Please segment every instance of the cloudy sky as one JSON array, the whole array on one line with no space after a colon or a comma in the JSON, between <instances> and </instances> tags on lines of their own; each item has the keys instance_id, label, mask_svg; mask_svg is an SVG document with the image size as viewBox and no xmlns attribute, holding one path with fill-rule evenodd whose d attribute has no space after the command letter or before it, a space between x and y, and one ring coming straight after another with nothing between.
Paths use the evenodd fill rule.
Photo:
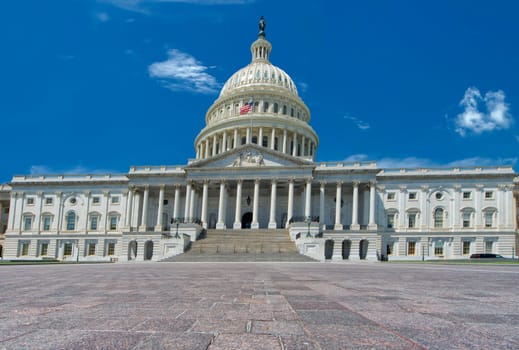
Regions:
<instances>
[{"instance_id":1,"label":"cloudy sky","mask_svg":"<svg viewBox=\"0 0 519 350\"><path fill-rule=\"evenodd\" d=\"M354 1L186 0L7 0L0 3L0 31L3 35L0 62L0 117L3 143L0 182L7 182L16 174L126 172L131 165L184 164L195 155L193 141L204 125L205 113L230 75L250 62L250 44L256 39L258 18L263 14L267 23L267 37L273 45L271 61L291 75L312 114L311 123L320 138L317 161L377 161L380 167L425 167L517 164L519 144L519 68L519 1Z\"/></svg>"}]
</instances>

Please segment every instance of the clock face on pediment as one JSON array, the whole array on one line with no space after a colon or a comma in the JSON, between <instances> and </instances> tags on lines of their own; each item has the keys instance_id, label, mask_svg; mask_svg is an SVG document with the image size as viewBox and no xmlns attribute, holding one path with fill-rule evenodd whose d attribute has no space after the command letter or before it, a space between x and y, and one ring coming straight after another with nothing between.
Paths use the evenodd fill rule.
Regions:
<instances>
[{"instance_id":1,"label":"clock face on pediment","mask_svg":"<svg viewBox=\"0 0 519 350\"><path fill-rule=\"evenodd\" d=\"M196 168L251 168L274 167L290 167L313 164L311 162L298 159L297 158L283 155L277 155L278 152L263 148L252 146L248 146L229 151L213 158L194 163L189 167Z\"/></svg>"}]
</instances>

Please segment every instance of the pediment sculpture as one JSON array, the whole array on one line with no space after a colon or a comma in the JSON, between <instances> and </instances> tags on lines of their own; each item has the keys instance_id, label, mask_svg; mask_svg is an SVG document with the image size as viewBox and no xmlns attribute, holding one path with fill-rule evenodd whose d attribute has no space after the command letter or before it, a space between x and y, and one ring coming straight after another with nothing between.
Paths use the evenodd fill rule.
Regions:
<instances>
[{"instance_id":1,"label":"pediment sculpture","mask_svg":"<svg viewBox=\"0 0 519 350\"><path fill-rule=\"evenodd\" d=\"M232 164L232 167L256 167L263 166L265 165L263 156L260 152L255 153L248 151L250 152L244 153L246 154L240 153L239 155L234 161Z\"/></svg>"}]
</instances>

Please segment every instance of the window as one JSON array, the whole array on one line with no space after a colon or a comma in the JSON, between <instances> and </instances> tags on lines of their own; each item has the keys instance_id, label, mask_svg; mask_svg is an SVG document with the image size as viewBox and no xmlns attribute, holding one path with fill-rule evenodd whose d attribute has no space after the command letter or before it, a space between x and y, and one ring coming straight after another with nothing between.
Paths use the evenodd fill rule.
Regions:
<instances>
[{"instance_id":1,"label":"window","mask_svg":"<svg viewBox=\"0 0 519 350\"><path fill-rule=\"evenodd\" d=\"M471 192L467 191L463 192L463 198L464 200L468 200L471 199Z\"/></svg>"},{"instance_id":2,"label":"window","mask_svg":"<svg viewBox=\"0 0 519 350\"><path fill-rule=\"evenodd\" d=\"M285 115L287 114L287 106L285 105L283 105L282 114Z\"/></svg>"},{"instance_id":3,"label":"window","mask_svg":"<svg viewBox=\"0 0 519 350\"><path fill-rule=\"evenodd\" d=\"M51 216L49 215L44 215L42 220L43 226L43 231L48 231L50 230L51 220Z\"/></svg>"},{"instance_id":4,"label":"window","mask_svg":"<svg viewBox=\"0 0 519 350\"><path fill-rule=\"evenodd\" d=\"M278 137L275 137L274 142L274 149L277 150L279 149L278 144L279 142Z\"/></svg>"},{"instance_id":5,"label":"window","mask_svg":"<svg viewBox=\"0 0 519 350\"><path fill-rule=\"evenodd\" d=\"M168 205L169 201L166 199L163 200L163 205Z\"/></svg>"},{"instance_id":6,"label":"window","mask_svg":"<svg viewBox=\"0 0 519 350\"><path fill-rule=\"evenodd\" d=\"M390 192L388 193L387 194L387 200L390 201L394 201L395 199L395 192Z\"/></svg>"},{"instance_id":7,"label":"window","mask_svg":"<svg viewBox=\"0 0 519 350\"><path fill-rule=\"evenodd\" d=\"M394 228L395 214L393 213L387 215L387 228Z\"/></svg>"},{"instance_id":8,"label":"window","mask_svg":"<svg viewBox=\"0 0 519 350\"><path fill-rule=\"evenodd\" d=\"M435 256L443 256L443 243L440 241L436 241L435 244L434 252Z\"/></svg>"},{"instance_id":9,"label":"window","mask_svg":"<svg viewBox=\"0 0 519 350\"><path fill-rule=\"evenodd\" d=\"M269 104L268 102L264 102L263 105L263 111L264 113L268 112Z\"/></svg>"},{"instance_id":10,"label":"window","mask_svg":"<svg viewBox=\"0 0 519 350\"><path fill-rule=\"evenodd\" d=\"M443 226L443 220L444 212L442 208L436 208L434 212L434 227L437 228L442 228Z\"/></svg>"},{"instance_id":11,"label":"window","mask_svg":"<svg viewBox=\"0 0 519 350\"><path fill-rule=\"evenodd\" d=\"M463 255L469 255L470 253L470 243L472 242L468 241L463 241L462 252Z\"/></svg>"},{"instance_id":12,"label":"window","mask_svg":"<svg viewBox=\"0 0 519 350\"><path fill-rule=\"evenodd\" d=\"M494 212L492 211L486 211L484 214L485 223L485 227L489 228L492 227L493 227L493 216Z\"/></svg>"},{"instance_id":13,"label":"window","mask_svg":"<svg viewBox=\"0 0 519 350\"><path fill-rule=\"evenodd\" d=\"M77 203L77 199L75 197L71 197L73 198L70 198L69 203L73 205Z\"/></svg>"},{"instance_id":14,"label":"window","mask_svg":"<svg viewBox=\"0 0 519 350\"><path fill-rule=\"evenodd\" d=\"M88 245L88 255L91 256L95 255L96 245L96 243L94 242L90 242Z\"/></svg>"},{"instance_id":15,"label":"window","mask_svg":"<svg viewBox=\"0 0 519 350\"><path fill-rule=\"evenodd\" d=\"M98 229L98 225L99 217L98 215L92 215L90 221L90 230L96 230Z\"/></svg>"},{"instance_id":16,"label":"window","mask_svg":"<svg viewBox=\"0 0 519 350\"><path fill-rule=\"evenodd\" d=\"M252 142L253 144L257 144L258 142L257 136L253 136L252 138Z\"/></svg>"},{"instance_id":17,"label":"window","mask_svg":"<svg viewBox=\"0 0 519 350\"><path fill-rule=\"evenodd\" d=\"M435 198L438 200L442 200L443 198L443 193L439 192L438 191L435 195Z\"/></svg>"},{"instance_id":18,"label":"window","mask_svg":"<svg viewBox=\"0 0 519 350\"><path fill-rule=\"evenodd\" d=\"M409 200L416 200L417 198L417 193L415 192L410 192L408 195Z\"/></svg>"},{"instance_id":19,"label":"window","mask_svg":"<svg viewBox=\"0 0 519 350\"><path fill-rule=\"evenodd\" d=\"M53 204L53 198L51 197L46 197L45 200L45 204L48 205L49 205Z\"/></svg>"},{"instance_id":20,"label":"window","mask_svg":"<svg viewBox=\"0 0 519 350\"><path fill-rule=\"evenodd\" d=\"M410 228L412 228L416 227L416 220L417 214L415 213L409 213L408 216L408 227Z\"/></svg>"},{"instance_id":21,"label":"window","mask_svg":"<svg viewBox=\"0 0 519 350\"><path fill-rule=\"evenodd\" d=\"M29 231L27 230L31 230L32 226L32 216L30 215L25 215L24 218L23 223L24 221L24 230Z\"/></svg>"},{"instance_id":22,"label":"window","mask_svg":"<svg viewBox=\"0 0 519 350\"><path fill-rule=\"evenodd\" d=\"M69 212L66 217L66 229L70 231L71 231L75 230L76 216L74 212Z\"/></svg>"},{"instance_id":23,"label":"window","mask_svg":"<svg viewBox=\"0 0 519 350\"><path fill-rule=\"evenodd\" d=\"M489 240L485 241L485 253L493 253L493 242L494 241Z\"/></svg>"},{"instance_id":24,"label":"window","mask_svg":"<svg viewBox=\"0 0 519 350\"><path fill-rule=\"evenodd\" d=\"M98 196L94 196L92 199L92 203L95 204L100 204L100 197Z\"/></svg>"},{"instance_id":25,"label":"window","mask_svg":"<svg viewBox=\"0 0 519 350\"><path fill-rule=\"evenodd\" d=\"M471 227L471 212L469 211L464 211L462 215L463 217L463 228L467 228Z\"/></svg>"},{"instance_id":26,"label":"window","mask_svg":"<svg viewBox=\"0 0 519 350\"><path fill-rule=\"evenodd\" d=\"M29 197L28 199L27 197L26 203L29 205L33 205L34 203L34 199L33 197Z\"/></svg>"},{"instance_id":27,"label":"window","mask_svg":"<svg viewBox=\"0 0 519 350\"><path fill-rule=\"evenodd\" d=\"M410 255L415 255L416 253L416 242L414 241L409 241L408 244L407 254Z\"/></svg>"},{"instance_id":28,"label":"window","mask_svg":"<svg viewBox=\"0 0 519 350\"><path fill-rule=\"evenodd\" d=\"M279 109L278 104L276 103L274 103L273 107L273 111L274 113L278 113Z\"/></svg>"},{"instance_id":29,"label":"window","mask_svg":"<svg viewBox=\"0 0 519 350\"><path fill-rule=\"evenodd\" d=\"M65 243L64 246L63 255L66 256L72 256L72 243Z\"/></svg>"},{"instance_id":30,"label":"window","mask_svg":"<svg viewBox=\"0 0 519 350\"><path fill-rule=\"evenodd\" d=\"M29 242L21 242L20 253L21 256L27 256L29 253Z\"/></svg>"},{"instance_id":31,"label":"window","mask_svg":"<svg viewBox=\"0 0 519 350\"><path fill-rule=\"evenodd\" d=\"M50 245L46 242L42 242L44 243L41 243L40 248L40 256L47 256L48 254L48 245Z\"/></svg>"},{"instance_id":32,"label":"window","mask_svg":"<svg viewBox=\"0 0 519 350\"><path fill-rule=\"evenodd\" d=\"M241 139L241 143L242 145L246 144L246 137L242 137Z\"/></svg>"},{"instance_id":33,"label":"window","mask_svg":"<svg viewBox=\"0 0 519 350\"><path fill-rule=\"evenodd\" d=\"M115 243L113 242L109 242L107 246L107 255L111 256L115 255Z\"/></svg>"},{"instance_id":34,"label":"window","mask_svg":"<svg viewBox=\"0 0 519 350\"><path fill-rule=\"evenodd\" d=\"M291 108L291 114L290 112L291 117L294 117L294 110L295 109Z\"/></svg>"},{"instance_id":35,"label":"window","mask_svg":"<svg viewBox=\"0 0 519 350\"><path fill-rule=\"evenodd\" d=\"M485 199L492 199L493 197L493 192L491 191L485 191Z\"/></svg>"},{"instance_id":36,"label":"window","mask_svg":"<svg viewBox=\"0 0 519 350\"><path fill-rule=\"evenodd\" d=\"M110 230L115 230L117 229L118 217L114 215L113 215L111 216L110 217Z\"/></svg>"},{"instance_id":37,"label":"window","mask_svg":"<svg viewBox=\"0 0 519 350\"><path fill-rule=\"evenodd\" d=\"M119 204L120 200L120 197L119 196L115 196L111 198L111 203L114 204Z\"/></svg>"},{"instance_id":38,"label":"window","mask_svg":"<svg viewBox=\"0 0 519 350\"><path fill-rule=\"evenodd\" d=\"M268 138L267 136L263 136L262 141L262 146L264 147L268 147Z\"/></svg>"}]
</instances>

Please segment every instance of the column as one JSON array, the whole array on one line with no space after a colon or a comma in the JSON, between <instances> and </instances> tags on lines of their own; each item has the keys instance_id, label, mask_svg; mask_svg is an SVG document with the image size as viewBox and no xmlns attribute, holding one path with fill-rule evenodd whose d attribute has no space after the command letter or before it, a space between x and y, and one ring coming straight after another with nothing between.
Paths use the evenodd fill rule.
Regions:
<instances>
[{"instance_id":1,"label":"column","mask_svg":"<svg viewBox=\"0 0 519 350\"><path fill-rule=\"evenodd\" d=\"M262 146L263 142L262 144L263 136L263 127L261 127L259 128L258 139L258 145L261 146Z\"/></svg>"},{"instance_id":2,"label":"column","mask_svg":"<svg viewBox=\"0 0 519 350\"><path fill-rule=\"evenodd\" d=\"M287 131L285 128L283 131L283 137L282 152L286 154L287 150Z\"/></svg>"},{"instance_id":3,"label":"column","mask_svg":"<svg viewBox=\"0 0 519 350\"><path fill-rule=\"evenodd\" d=\"M134 227L139 227L139 216L141 201L141 196L140 192L136 192L135 195L135 201L134 199L135 205L134 207L135 211L135 223Z\"/></svg>"},{"instance_id":4,"label":"column","mask_svg":"<svg viewBox=\"0 0 519 350\"><path fill-rule=\"evenodd\" d=\"M287 229L290 225L290 220L292 219L293 215L293 208L294 188L294 180L289 178L288 197L287 215L286 224Z\"/></svg>"},{"instance_id":5,"label":"column","mask_svg":"<svg viewBox=\"0 0 519 350\"><path fill-rule=\"evenodd\" d=\"M242 228L241 221L241 207L242 187L243 182L240 178L237 182L236 197L235 219L234 221L233 228L236 229L240 229Z\"/></svg>"},{"instance_id":6,"label":"column","mask_svg":"<svg viewBox=\"0 0 519 350\"><path fill-rule=\"evenodd\" d=\"M305 219L307 218L311 218L311 187L312 181L311 179L307 179L306 181L305 200Z\"/></svg>"},{"instance_id":7,"label":"column","mask_svg":"<svg viewBox=\"0 0 519 350\"><path fill-rule=\"evenodd\" d=\"M160 185L159 192L157 219L156 221L157 223L154 230L159 232L163 231L164 224L163 221L163 217L164 199L165 185Z\"/></svg>"},{"instance_id":8,"label":"column","mask_svg":"<svg viewBox=\"0 0 519 350\"><path fill-rule=\"evenodd\" d=\"M217 134L213 135L213 143L212 156L214 156L218 153L216 152L217 150L217 135L215 135Z\"/></svg>"},{"instance_id":9,"label":"column","mask_svg":"<svg viewBox=\"0 0 519 350\"><path fill-rule=\"evenodd\" d=\"M238 146L238 129L236 129L238 128L234 129L234 139L233 148L237 148Z\"/></svg>"},{"instance_id":10,"label":"column","mask_svg":"<svg viewBox=\"0 0 519 350\"><path fill-rule=\"evenodd\" d=\"M277 184L276 180L272 180L271 185L271 191L270 212L270 217L268 227L270 229L276 229L277 227L276 214L276 196Z\"/></svg>"},{"instance_id":11,"label":"column","mask_svg":"<svg viewBox=\"0 0 519 350\"><path fill-rule=\"evenodd\" d=\"M190 221L193 221L194 217L194 213L195 203L196 192L194 186L191 187L191 192L189 206L189 213L188 217L190 218Z\"/></svg>"},{"instance_id":12,"label":"column","mask_svg":"<svg viewBox=\"0 0 519 350\"><path fill-rule=\"evenodd\" d=\"M325 216L325 188L326 182L321 182L320 185L320 201L319 220L320 226L323 231L326 227Z\"/></svg>"},{"instance_id":13,"label":"column","mask_svg":"<svg viewBox=\"0 0 519 350\"><path fill-rule=\"evenodd\" d=\"M271 136L270 149L273 150L275 149L275 141L276 131L274 127L272 129Z\"/></svg>"},{"instance_id":14,"label":"column","mask_svg":"<svg viewBox=\"0 0 519 350\"><path fill-rule=\"evenodd\" d=\"M220 153L222 153L226 151L227 143L227 132L228 131L224 130L222 138Z\"/></svg>"},{"instance_id":15,"label":"column","mask_svg":"<svg viewBox=\"0 0 519 350\"><path fill-rule=\"evenodd\" d=\"M368 229L371 230L375 230L377 229L377 225L375 221L376 213L375 214L376 203L375 198L376 200L376 182L372 181L370 183L370 193L369 212L369 216Z\"/></svg>"},{"instance_id":16,"label":"column","mask_svg":"<svg viewBox=\"0 0 519 350\"><path fill-rule=\"evenodd\" d=\"M303 134L301 137L301 156L305 156L306 147L305 146L305 141L306 143L305 137Z\"/></svg>"},{"instance_id":17,"label":"column","mask_svg":"<svg viewBox=\"0 0 519 350\"><path fill-rule=\"evenodd\" d=\"M180 202L179 204L180 198L180 185L176 185L175 188L174 200L173 215L173 219L175 220L179 218L179 210Z\"/></svg>"},{"instance_id":18,"label":"column","mask_svg":"<svg viewBox=\"0 0 519 350\"><path fill-rule=\"evenodd\" d=\"M88 229L89 229L88 225L89 219L90 201L90 197L91 193L90 191L85 191L87 192L84 192L86 199L86 204L85 219L84 230L85 228L85 233L88 233ZM41 216L41 212L40 210L40 214ZM43 201L43 198L42 199ZM39 228L38 229L39 231Z\"/></svg>"},{"instance_id":19,"label":"column","mask_svg":"<svg viewBox=\"0 0 519 350\"><path fill-rule=\"evenodd\" d=\"M191 182L188 182L186 188L185 205L184 216L184 220L187 221L189 216L189 209L191 190L191 186L192 186Z\"/></svg>"},{"instance_id":20,"label":"column","mask_svg":"<svg viewBox=\"0 0 519 350\"><path fill-rule=\"evenodd\" d=\"M259 196L259 188L260 182L257 178L254 183L254 187L253 208L253 216L251 226L252 229L256 229L259 228L258 218Z\"/></svg>"},{"instance_id":21,"label":"column","mask_svg":"<svg viewBox=\"0 0 519 350\"><path fill-rule=\"evenodd\" d=\"M106 232L108 229L108 224L107 226L108 218L108 209L110 197L110 191L106 190L102 192L103 193L105 201L104 203L105 207L103 215L103 230ZM144 209L143 211L143 216L144 214Z\"/></svg>"},{"instance_id":22,"label":"column","mask_svg":"<svg viewBox=\"0 0 519 350\"><path fill-rule=\"evenodd\" d=\"M8 218L8 227L12 230L14 230L15 224L15 216L17 197L18 196L17 192L12 192L10 196L10 206ZM57 204L59 209L61 204L59 201ZM56 195L57 199L59 198L57 194ZM59 218L59 213L58 215L58 220Z\"/></svg>"},{"instance_id":23,"label":"column","mask_svg":"<svg viewBox=\"0 0 519 350\"><path fill-rule=\"evenodd\" d=\"M475 228L477 229L481 229L483 225L482 224L482 192L484 188L484 185L480 184L476 184L475 187Z\"/></svg>"},{"instance_id":24,"label":"column","mask_svg":"<svg viewBox=\"0 0 519 350\"><path fill-rule=\"evenodd\" d=\"M353 230L358 230L360 229L360 225L358 223L358 196L359 198L358 192L359 182L354 180L353 185L353 193L352 214L352 223L350 229Z\"/></svg>"},{"instance_id":25,"label":"column","mask_svg":"<svg viewBox=\"0 0 519 350\"><path fill-rule=\"evenodd\" d=\"M218 220L216 225L216 229L225 229L224 214L224 198L225 186L225 182L221 181L223 182L220 182L219 203L218 210Z\"/></svg>"},{"instance_id":26,"label":"column","mask_svg":"<svg viewBox=\"0 0 519 350\"><path fill-rule=\"evenodd\" d=\"M142 217L141 222L140 231L146 231L147 229L147 219L148 209L149 191L149 187L147 184L144 189L143 204Z\"/></svg>"},{"instance_id":27,"label":"column","mask_svg":"<svg viewBox=\"0 0 519 350\"><path fill-rule=\"evenodd\" d=\"M207 220L207 216L208 196L208 182L207 180L203 182L202 201L201 217L202 225L204 229L207 229L208 225Z\"/></svg>"},{"instance_id":28,"label":"column","mask_svg":"<svg viewBox=\"0 0 519 350\"><path fill-rule=\"evenodd\" d=\"M44 193L42 192L37 192L38 199L38 203L37 214L35 218L36 222L36 228L38 233L40 233L41 228L42 214L42 210L44 198L43 197ZM88 196L87 198L87 208L86 212L88 216ZM1 205L0 207L0 215L4 214L1 211Z\"/></svg>"},{"instance_id":29,"label":"column","mask_svg":"<svg viewBox=\"0 0 519 350\"><path fill-rule=\"evenodd\" d=\"M297 148L298 136L296 132L294 132L293 135L293 141L292 139L293 145L292 152L292 156L297 156Z\"/></svg>"},{"instance_id":30,"label":"column","mask_svg":"<svg viewBox=\"0 0 519 350\"><path fill-rule=\"evenodd\" d=\"M196 150L196 159L199 159L200 157L200 145L197 145Z\"/></svg>"},{"instance_id":31,"label":"column","mask_svg":"<svg viewBox=\"0 0 519 350\"><path fill-rule=\"evenodd\" d=\"M207 137L205 140L205 158L208 158L209 156L209 140Z\"/></svg>"},{"instance_id":32,"label":"column","mask_svg":"<svg viewBox=\"0 0 519 350\"><path fill-rule=\"evenodd\" d=\"M251 130L252 129L248 128L246 130L246 144L250 144L251 142Z\"/></svg>"},{"instance_id":33,"label":"column","mask_svg":"<svg viewBox=\"0 0 519 350\"><path fill-rule=\"evenodd\" d=\"M125 226L129 228L130 226L131 228L131 216L133 205L133 195L134 189L131 187L130 187L128 196L127 200L127 204L125 222Z\"/></svg>"},{"instance_id":34,"label":"column","mask_svg":"<svg viewBox=\"0 0 519 350\"><path fill-rule=\"evenodd\" d=\"M335 200L336 204L335 213L335 221L334 230L343 230L343 228L341 215L342 189L342 182L337 182L336 196Z\"/></svg>"}]
</instances>

